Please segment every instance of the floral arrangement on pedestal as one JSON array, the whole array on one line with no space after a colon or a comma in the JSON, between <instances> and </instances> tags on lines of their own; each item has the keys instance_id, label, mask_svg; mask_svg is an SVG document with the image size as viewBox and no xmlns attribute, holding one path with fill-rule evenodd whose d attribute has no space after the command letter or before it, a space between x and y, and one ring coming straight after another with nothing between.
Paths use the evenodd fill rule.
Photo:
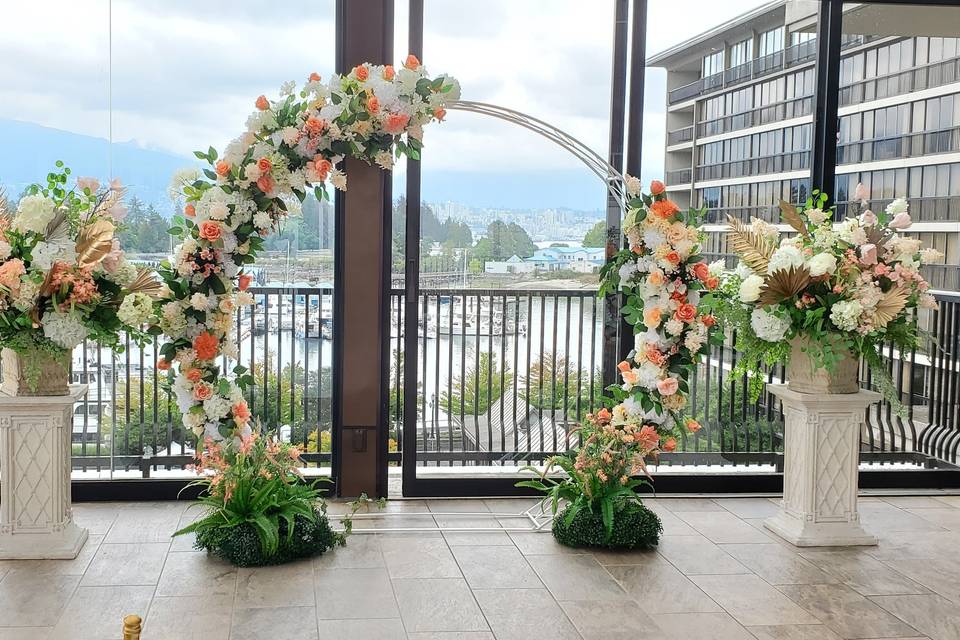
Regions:
<instances>
[{"instance_id":1,"label":"floral arrangement on pedestal","mask_svg":"<svg viewBox=\"0 0 960 640\"><path fill-rule=\"evenodd\" d=\"M233 334L236 308L255 303L248 288L253 278L243 269L254 262L265 238L299 207L311 188L319 200L328 199L327 182L339 191L348 188L342 160L352 157L389 171L400 154L418 159L425 124L445 119L445 105L460 98L459 83L449 76L430 77L415 55L408 56L399 70L390 65L359 64L346 75L334 75L326 83L314 72L299 89L293 81L283 84L278 101L259 96L243 133L220 154L213 148L195 153L210 168L178 172L171 184L171 196L185 200L183 214L175 217L171 234L181 239L173 263L163 263L158 271L171 294L157 304L158 329L171 339L161 347L158 368L166 371L185 425L199 438L201 484L208 488L206 517L182 532L197 531L197 544L237 564L269 564L324 551L342 540L331 532L316 488L304 484L297 471L299 452L254 431L245 395L254 378L239 363L232 368L233 380L218 365L223 357L236 363L239 353Z\"/></svg>"},{"instance_id":2,"label":"floral arrangement on pedestal","mask_svg":"<svg viewBox=\"0 0 960 640\"><path fill-rule=\"evenodd\" d=\"M797 391L812 393L855 393L858 389L859 358L871 366L878 389L897 407L898 395L882 361L881 344L894 344L903 354L917 347L920 341L915 312L917 308L935 309L937 304L920 272L920 266L943 258L937 250L922 248L920 240L899 234L911 225L907 201L898 198L876 214L868 208L866 188L859 184L855 191L854 216L835 222L833 208L826 208L827 195L817 191L799 208L781 201L782 219L797 233L782 238L775 227L755 218L749 225L730 217L729 244L741 259L735 271L724 274L721 294L714 296L716 314L737 334L738 363L734 375L744 372L756 374L762 366L786 362L788 383ZM762 387L761 377L753 374L751 384L755 398Z\"/></svg>"},{"instance_id":3,"label":"floral arrangement on pedestal","mask_svg":"<svg viewBox=\"0 0 960 640\"><path fill-rule=\"evenodd\" d=\"M647 481L635 476L647 473L645 458L676 450L679 439L700 429L699 423L683 414L687 404L688 379L710 344L722 339L713 316L700 310L702 295L718 288L723 264L705 264L700 253L700 210L683 211L667 197L663 182L652 181L649 195L641 193L638 179L626 176L626 214L622 227L629 246L615 255L601 270L600 295L622 293L621 312L634 329L634 347L618 367L623 384L608 387L610 407L593 414L576 433L581 442L570 455L551 458L538 479L521 484L549 493L555 514L561 498L571 503L554 522L554 534L562 542L579 546L607 546L621 548L644 548L656 545L660 530L658 517L640 504L636 489ZM566 474L560 481L546 477L557 468Z\"/></svg>"},{"instance_id":4,"label":"floral arrangement on pedestal","mask_svg":"<svg viewBox=\"0 0 960 640\"><path fill-rule=\"evenodd\" d=\"M13 212L0 193L0 344L3 348L4 374L3 390L12 395L66 395L71 350L87 338L120 351L119 331L127 331L136 342L147 336L140 328L152 315L153 299L163 294L163 287L149 270L139 269L126 260L115 233L126 214L120 182L115 180L103 188L95 178L79 178L68 188L71 170L58 161L44 184L29 185Z\"/></svg>"}]
</instances>

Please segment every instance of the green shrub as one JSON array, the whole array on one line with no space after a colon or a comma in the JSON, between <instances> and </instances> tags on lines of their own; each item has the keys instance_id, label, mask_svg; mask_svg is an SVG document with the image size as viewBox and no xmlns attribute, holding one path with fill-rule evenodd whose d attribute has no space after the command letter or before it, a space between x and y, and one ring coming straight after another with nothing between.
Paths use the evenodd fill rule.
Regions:
<instances>
[{"instance_id":1,"label":"green shrub","mask_svg":"<svg viewBox=\"0 0 960 640\"><path fill-rule=\"evenodd\" d=\"M578 548L600 548L620 550L645 550L654 548L658 543L662 527L659 517L653 512L640 503L631 502L622 504L620 508L614 512L612 532L607 536L602 515L583 508L576 511L571 520L567 522L570 505L555 517L552 530L554 536L558 542L566 546Z\"/></svg>"},{"instance_id":2,"label":"green shrub","mask_svg":"<svg viewBox=\"0 0 960 640\"><path fill-rule=\"evenodd\" d=\"M287 522L281 519L279 526L279 543L275 553L268 555L264 552L257 530L252 524L245 523L232 527L205 529L197 532L195 547L209 552L236 566L249 567L281 564L295 560L321 554L343 543L343 536L330 528L327 516L318 509L313 520L300 515L295 516L292 536L287 536Z\"/></svg>"}]
</instances>

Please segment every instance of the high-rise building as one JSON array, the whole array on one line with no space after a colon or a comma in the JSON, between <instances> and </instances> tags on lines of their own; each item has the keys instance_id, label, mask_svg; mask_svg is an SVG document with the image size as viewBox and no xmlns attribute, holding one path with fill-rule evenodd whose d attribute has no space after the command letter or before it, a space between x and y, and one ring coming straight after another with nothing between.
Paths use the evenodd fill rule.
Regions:
<instances>
[{"instance_id":1,"label":"high-rise building","mask_svg":"<svg viewBox=\"0 0 960 640\"><path fill-rule=\"evenodd\" d=\"M682 206L707 207L708 252L726 253L723 222L728 213L747 221L752 216L779 223L777 204L781 198L798 204L809 196L815 79L816 37L816 2L775 0L649 58L648 65L667 70L665 178L669 194ZM883 207L895 197L908 197L914 222L909 232L945 254L945 265L931 265L926 274L936 289L960 289L960 61L960 7L939 8L947 13L923 15L915 8L851 4L844 17L843 58L840 69L839 126L835 201L842 216L858 181L870 188L873 208Z\"/></svg>"}]
</instances>

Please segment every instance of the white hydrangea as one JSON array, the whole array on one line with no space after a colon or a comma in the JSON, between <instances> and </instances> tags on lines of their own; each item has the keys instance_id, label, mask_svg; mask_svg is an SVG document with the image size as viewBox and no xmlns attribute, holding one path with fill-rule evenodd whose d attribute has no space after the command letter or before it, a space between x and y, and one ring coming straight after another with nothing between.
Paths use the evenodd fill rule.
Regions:
<instances>
[{"instance_id":1,"label":"white hydrangea","mask_svg":"<svg viewBox=\"0 0 960 640\"><path fill-rule=\"evenodd\" d=\"M90 332L77 317L67 313L54 312L45 314L43 320L43 331L46 338L66 349L72 349L81 343Z\"/></svg>"},{"instance_id":2,"label":"white hydrangea","mask_svg":"<svg viewBox=\"0 0 960 640\"><path fill-rule=\"evenodd\" d=\"M861 303L852 299L848 301L841 301L834 304L831 309L830 318L834 325L840 329L846 331L852 331L856 329L858 325L858 320L863 310Z\"/></svg>"},{"instance_id":3,"label":"white hydrangea","mask_svg":"<svg viewBox=\"0 0 960 640\"><path fill-rule=\"evenodd\" d=\"M747 303L755 302L759 299L762 285L764 284L764 278L755 274L746 277L741 283L739 288L738 295L741 301Z\"/></svg>"},{"instance_id":4,"label":"white hydrangea","mask_svg":"<svg viewBox=\"0 0 960 640\"><path fill-rule=\"evenodd\" d=\"M805 210L805 212L810 222L815 225L820 225L830 217L830 212L825 212L819 208Z\"/></svg>"},{"instance_id":5,"label":"white hydrangea","mask_svg":"<svg viewBox=\"0 0 960 640\"><path fill-rule=\"evenodd\" d=\"M668 335L676 336L683 332L684 326L683 322L673 318L665 323L664 328Z\"/></svg>"},{"instance_id":6,"label":"white hydrangea","mask_svg":"<svg viewBox=\"0 0 960 640\"><path fill-rule=\"evenodd\" d=\"M152 301L150 297L143 293L139 292L135 292L124 297L117 312L118 319L127 326L138 327L144 323L150 316L152 312Z\"/></svg>"},{"instance_id":7,"label":"white hydrangea","mask_svg":"<svg viewBox=\"0 0 960 640\"><path fill-rule=\"evenodd\" d=\"M658 247L666 242L666 236L658 230L654 228L651 228L644 231L643 236L643 241L646 246L652 249Z\"/></svg>"},{"instance_id":8,"label":"white hydrangea","mask_svg":"<svg viewBox=\"0 0 960 640\"><path fill-rule=\"evenodd\" d=\"M172 177L168 186L168 195L171 200L175 200L181 197L183 186L191 184L199 178L200 174L198 167L186 167L177 170Z\"/></svg>"},{"instance_id":9,"label":"white hydrangea","mask_svg":"<svg viewBox=\"0 0 960 640\"><path fill-rule=\"evenodd\" d=\"M837 241L837 235L830 226L822 226L814 229L813 236L814 246L823 249L827 249L833 247Z\"/></svg>"},{"instance_id":10,"label":"white hydrangea","mask_svg":"<svg viewBox=\"0 0 960 640\"><path fill-rule=\"evenodd\" d=\"M804 266L804 257L800 250L794 246L786 245L778 248L770 257L768 267L768 272L771 273L782 270L788 270L793 267L798 268Z\"/></svg>"},{"instance_id":11,"label":"white hydrangea","mask_svg":"<svg viewBox=\"0 0 960 640\"><path fill-rule=\"evenodd\" d=\"M638 376L636 385L651 390L656 388L656 384L662 373L661 368L650 362L644 362L637 370Z\"/></svg>"},{"instance_id":12,"label":"white hydrangea","mask_svg":"<svg viewBox=\"0 0 960 640\"><path fill-rule=\"evenodd\" d=\"M186 328L186 318L179 302L175 301L171 301L162 306L161 311L160 326L168 336L175 339L182 336Z\"/></svg>"},{"instance_id":13,"label":"white hydrangea","mask_svg":"<svg viewBox=\"0 0 960 640\"><path fill-rule=\"evenodd\" d=\"M268 213L264 211L258 211L253 218L254 225L259 229L269 229L272 224L272 221Z\"/></svg>"},{"instance_id":14,"label":"white hydrangea","mask_svg":"<svg viewBox=\"0 0 960 640\"><path fill-rule=\"evenodd\" d=\"M734 271L735 275L742 279L745 279L751 275L754 275L754 271L747 265L742 261L738 261L738 262Z\"/></svg>"},{"instance_id":15,"label":"white hydrangea","mask_svg":"<svg viewBox=\"0 0 960 640\"><path fill-rule=\"evenodd\" d=\"M51 269L54 262L59 261L71 264L76 262L77 255L74 244L71 241L65 244L40 242L31 251L32 257L31 266L46 271Z\"/></svg>"},{"instance_id":16,"label":"white hydrangea","mask_svg":"<svg viewBox=\"0 0 960 640\"><path fill-rule=\"evenodd\" d=\"M772 313L766 311L761 308L755 308L751 315L751 327L758 338L765 341L775 343L782 341L790 327L790 319L781 318Z\"/></svg>"},{"instance_id":17,"label":"white hydrangea","mask_svg":"<svg viewBox=\"0 0 960 640\"><path fill-rule=\"evenodd\" d=\"M903 198L897 198L887 205L885 212L891 216L894 216L898 214L907 212L909 207L908 202Z\"/></svg>"},{"instance_id":18,"label":"white hydrangea","mask_svg":"<svg viewBox=\"0 0 960 640\"><path fill-rule=\"evenodd\" d=\"M25 196L20 200L16 214L13 221L14 228L24 233L31 231L41 234L55 215L55 205L52 200L39 194Z\"/></svg>"},{"instance_id":19,"label":"white hydrangea","mask_svg":"<svg viewBox=\"0 0 960 640\"><path fill-rule=\"evenodd\" d=\"M226 417L231 409L231 403L229 399L219 395L217 392L211 397L203 402L204 411L209 419L214 420L221 420Z\"/></svg>"},{"instance_id":20,"label":"white hydrangea","mask_svg":"<svg viewBox=\"0 0 960 640\"><path fill-rule=\"evenodd\" d=\"M819 253L812 257L808 264L810 275L815 277L827 274L831 275L837 270L837 260L831 253Z\"/></svg>"},{"instance_id":21,"label":"white hydrangea","mask_svg":"<svg viewBox=\"0 0 960 640\"><path fill-rule=\"evenodd\" d=\"M40 289L42 285L27 278L22 278L19 291L14 299L14 306L21 311L27 311L33 307Z\"/></svg>"},{"instance_id":22,"label":"white hydrangea","mask_svg":"<svg viewBox=\"0 0 960 640\"><path fill-rule=\"evenodd\" d=\"M206 311L209 307L208 297L202 293L196 292L190 297L190 305L194 310L201 311Z\"/></svg>"}]
</instances>

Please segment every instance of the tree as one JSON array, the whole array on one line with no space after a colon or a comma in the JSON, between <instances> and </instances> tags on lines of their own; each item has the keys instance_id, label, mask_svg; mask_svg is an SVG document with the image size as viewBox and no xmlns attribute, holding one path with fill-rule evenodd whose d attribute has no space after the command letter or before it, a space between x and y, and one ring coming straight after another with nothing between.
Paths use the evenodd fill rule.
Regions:
<instances>
[{"instance_id":1,"label":"tree","mask_svg":"<svg viewBox=\"0 0 960 640\"><path fill-rule=\"evenodd\" d=\"M605 247L606 241L606 223L603 221L599 221L586 233L582 245L591 248Z\"/></svg>"},{"instance_id":2,"label":"tree","mask_svg":"<svg viewBox=\"0 0 960 640\"><path fill-rule=\"evenodd\" d=\"M481 352L472 371L468 370L464 379L455 376L451 382L452 392L442 391L439 406L450 415L458 415L462 412L466 415L480 415L486 413L488 409L501 398L505 389L509 388L514 378L508 365L504 365L502 372L495 353ZM501 375L503 380L501 386Z\"/></svg>"},{"instance_id":3,"label":"tree","mask_svg":"<svg viewBox=\"0 0 960 640\"><path fill-rule=\"evenodd\" d=\"M532 256L537 249L526 231L516 223L508 224L500 220L495 220L488 225L486 236L477 243L474 253L480 260L505 260L515 255L524 258Z\"/></svg>"},{"instance_id":4,"label":"tree","mask_svg":"<svg viewBox=\"0 0 960 640\"><path fill-rule=\"evenodd\" d=\"M129 253L164 253L170 250L170 237L167 231L169 223L156 209L153 204L146 205L140 200L134 196L127 202L128 212L118 236L122 247Z\"/></svg>"},{"instance_id":5,"label":"tree","mask_svg":"<svg viewBox=\"0 0 960 640\"><path fill-rule=\"evenodd\" d=\"M591 410L591 379L588 369L579 367L564 356L556 356L550 352L544 352L531 366L528 375L522 377L517 392L533 409L554 410L565 410L568 416L579 421ZM599 368L594 375L592 396L593 404L599 406L602 395L602 376Z\"/></svg>"}]
</instances>

